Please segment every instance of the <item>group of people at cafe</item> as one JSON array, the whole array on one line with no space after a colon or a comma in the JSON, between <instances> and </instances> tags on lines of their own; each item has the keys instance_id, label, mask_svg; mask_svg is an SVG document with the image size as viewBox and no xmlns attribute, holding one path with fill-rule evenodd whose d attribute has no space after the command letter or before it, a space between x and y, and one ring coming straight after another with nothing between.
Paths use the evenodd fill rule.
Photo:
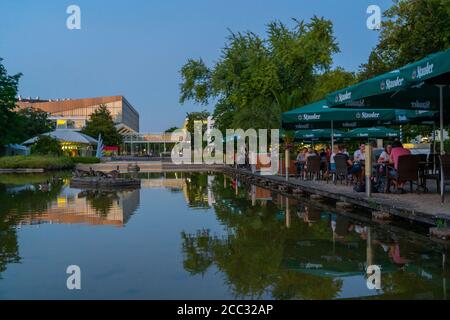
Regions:
<instances>
[{"instance_id":1,"label":"group of people at cafe","mask_svg":"<svg viewBox=\"0 0 450 320\"><path fill-rule=\"evenodd\" d=\"M334 145L333 149L328 147L318 150L304 147L298 151L296 159L297 173L298 176L306 176L308 162L307 159L312 156L319 156L321 159L321 172L326 173L332 172L337 169L335 159L337 156L345 158L347 165L348 174L352 176L356 182L363 183L364 179L364 166L366 158L366 144L362 143L351 155L344 144ZM383 148L377 148L374 145L372 162L379 165L380 170L388 170L387 174L394 178L397 176L398 162L399 157L403 155L407 155L411 154L410 150L404 148L401 142L397 140L387 145ZM403 185L399 185L398 188L403 188Z\"/></svg>"}]
</instances>

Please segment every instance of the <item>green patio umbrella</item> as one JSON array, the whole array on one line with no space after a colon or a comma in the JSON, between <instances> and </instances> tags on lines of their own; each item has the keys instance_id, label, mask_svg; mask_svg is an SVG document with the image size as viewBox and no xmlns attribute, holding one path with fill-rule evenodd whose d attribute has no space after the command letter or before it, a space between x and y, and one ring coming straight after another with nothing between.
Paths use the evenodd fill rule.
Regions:
<instances>
[{"instance_id":1,"label":"green patio umbrella","mask_svg":"<svg viewBox=\"0 0 450 320\"><path fill-rule=\"evenodd\" d=\"M427 121L432 120L436 117L436 113L431 111L423 110L394 109L378 108L369 108L361 110L353 108L331 108L326 105L326 100L323 100L286 112L282 114L282 127L287 130L292 130L330 128L330 123L333 122L335 127L344 128L353 128L373 125L374 123L385 124L401 124L406 123Z\"/></svg>"},{"instance_id":2,"label":"green patio umbrella","mask_svg":"<svg viewBox=\"0 0 450 320\"><path fill-rule=\"evenodd\" d=\"M294 139L297 141L301 140L306 141L321 141L330 139L330 138L332 134L332 129L311 129L309 130L300 130L295 133L295 135ZM334 139L338 139L346 137L346 133L338 130L333 130L333 137Z\"/></svg>"},{"instance_id":3,"label":"green patio umbrella","mask_svg":"<svg viewBox=\"0 0 450 320\"><path fill-rule=\"evenodd\" d=\"M388 125L427 121L435 119L436 113L431 111L421 110L388 109L378 108L360 110L353 108L329 108L326 104L326 100L323 100L286 112L282 114L282 127L286 130L300 130L321 129L328 128L334 131L334 128L347 128L368 127L376 125ZM331 138L331 131L330 133L331 145L334 146L334 139Z\"/></svg>"},{"instance_id":4,"label":"green patio umbrella","mask_svg":"<svg viewBox=\"0 0 450 320\"><path fill-rule=\"evenodd\" d=\"M441 137L443 136L444 114L444 101L450 101L450 49L427 56L427 57L421 60L404 66L400 68L332 93L327 96L327 102L330 107L347 107L358 108L362 110L373 106L391 108L400 107L406 109L423 109L428 110L433 109L440 110L440 125ZM441 152L443 149L443 139L441 139Z\"/></svg>"},{"instance_id":5,"label":"green patio umbrella","mask_svg":"<svg viewBox=\"0 0 450 320\"><path fill-rule=\"evenodd\" d=\"M350 131L346 133L346 137L349 138L368 138L366 139L373 138L373 139L377 138L381 139L382 138L398 138L400 133L396 130L391 129L384 127L371 127L369 128L358 128Z\"/></svg>"},{"instance_id":6,"label":"green patio umbrella","mask_svg":"<svg viewBox=\"0 0 450 320\"><path fill-rule=\"evenodd\" d=\"M326 98L327 104L331 107L349 107L370 108L375 107L417 109L438 109L440 106L440 89L436 85L449 85L450 59L450 49L430 55L423 59L387 73L375 77L329 94ZM443 92L446 97L450 97L450 89Z\"/></svg>"}]
</instances>

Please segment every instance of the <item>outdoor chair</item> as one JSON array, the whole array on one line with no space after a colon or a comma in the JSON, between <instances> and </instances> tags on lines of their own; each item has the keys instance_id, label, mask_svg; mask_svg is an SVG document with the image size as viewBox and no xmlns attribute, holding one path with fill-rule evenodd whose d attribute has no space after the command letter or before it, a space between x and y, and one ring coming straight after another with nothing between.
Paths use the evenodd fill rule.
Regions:
<instances>
[{"instance_id":1,"label":"outdoor chair","mask_svg":"<svg viewBox=\"0 0 450 320\"><path fill-rule=\"evenodd\" d=\"M427 184L427 180L435 180L436 182L436 186L437 192L440 192L440 159L438 154L430 154L428 157L427 165L426 165L423 176L423 183L426 188Z\"/></svg>"},{"instance_id":2,"label":"outdoor chair","mask_svg":"<svg viewBox=\"0 0 450 320\"><path fill-rule=\"evenodd\" d=\"M335 170L330 171L331 176L332 175L333 181L336 185L338 179L339 181L340 179L341 185L343 180L345 180L346 184L348 185L348 168L346 158L344 155L338 155L340 154L336 155L335 155L334 159L336 167Z\"/></svg>"},{"instance_id":3,"label":"outdoor chair","mask_svg":"<svg viewBox=\"0 0 450 320\"><path fill-rule=\"evenodd\" d=\"M321 159L320 169L321 171L321 175L322 179L327 180L329 179L330 172L329 171L329 161L326 159Z\"/></svg>"},{"instance_id":4,"label":"outdoor chair","mask_svg":"<svg viewBox=\"0 0 450 320\"><path fill-rule=\"evenodd\" d=\"M388 174L388 191L392 181L395 181L397 189L400 182L410 182L410 191L413 192L413 183L415 182L418 187L419 185L419 167L420 157L417 155L403 155L398 158L398 162L397 177L393 177Z\"/></svg>"},{"instance_id":5,"label":"outdoor chair","mask_svg":"<svg viewBox=\"0 0 450 320\"><path fill-rule=\"evenodd\" d=\"M306 163L306 167L305 174L307 178L312 179L318 179L320 178L320 174L321 158L318 156L309 156L307 159Z\"/></svg>"},{"instance_id":6,"label":"outdoor chair","mask_svg":"<svg viewBox=\"0 0 450 320\"><path fill-rule=\"evenodd\" d=\"M436 174L439 172L440 168L440 155L438 154L429 154L427 164L427 170L429 173Z\"/></svg>"},{"instance_id":7,"label":"outdoor chair","mask_svg":"<svg viewBox=\"0 0 450 320\"><path fill-rule=\"evenodd\" d=\"M442 155L439 157L440 163L440 187L441 199L441 203L444 203L445 199L445 186L449 184L450 184L450 155Z\"/></svg>"}]
</instances>

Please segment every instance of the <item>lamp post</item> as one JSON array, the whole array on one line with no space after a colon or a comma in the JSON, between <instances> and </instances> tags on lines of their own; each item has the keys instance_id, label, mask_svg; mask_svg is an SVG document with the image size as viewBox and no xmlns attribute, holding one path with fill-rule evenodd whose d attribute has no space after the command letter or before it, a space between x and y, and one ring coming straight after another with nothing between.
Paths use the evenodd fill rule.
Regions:
<instances>
[{"instance_id":1,"label":"lamp post","mask_svg":"<svg viewBox=\"0 0 450 320\"><path fill-rule=\"evenodd\" d=\"M372 170L372 147L369 143L366 147L365 156L365 178L366 192L366 196L370 198L372 194L371 180Z\"/></svg>"}]
</instances>

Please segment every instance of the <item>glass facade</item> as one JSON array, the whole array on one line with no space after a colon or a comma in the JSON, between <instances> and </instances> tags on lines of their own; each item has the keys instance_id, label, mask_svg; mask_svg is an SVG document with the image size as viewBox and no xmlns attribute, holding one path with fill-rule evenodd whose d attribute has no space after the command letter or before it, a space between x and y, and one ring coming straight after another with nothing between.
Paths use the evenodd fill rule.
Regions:
<instances>
[{"instance_id":1,"label":"glass facade","mask_svg":"<svg viewBox=\"0 0 450 320\"><path fill-rule=\"evenodd\" d=\"M124 134L124 144L121 150L122 155L141 156L161 156L169 154L175 144L170 133L159 133L137 134L132 133L130 134Z\"/></svg>"}]
</instances>

